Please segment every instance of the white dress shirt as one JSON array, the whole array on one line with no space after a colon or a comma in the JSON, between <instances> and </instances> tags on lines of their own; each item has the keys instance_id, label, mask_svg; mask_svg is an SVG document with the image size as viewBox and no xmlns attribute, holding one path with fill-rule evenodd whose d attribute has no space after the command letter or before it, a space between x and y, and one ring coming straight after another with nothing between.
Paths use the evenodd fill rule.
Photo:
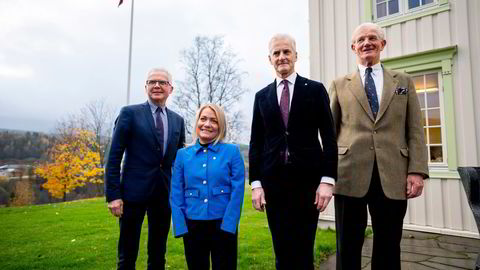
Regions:
<instances>
[{"instance_id":1,"label":"white dress shirt","mask_svg":"<svg viewBox=\"0 0 480 270\"><path fill-rule=\"evenodd\" d=\"M383 80L384 82L383 73L383 69L381 64L380 62L376 64L372 66L371 65L372 71L372 77L374 81L377 94L378 103L380 107L380 105L383 89ZM365 71L367 67L360 64L358 64L358 67L363 86L365 86L365 80L366 76Z\"/></svg>"}]
</instances>

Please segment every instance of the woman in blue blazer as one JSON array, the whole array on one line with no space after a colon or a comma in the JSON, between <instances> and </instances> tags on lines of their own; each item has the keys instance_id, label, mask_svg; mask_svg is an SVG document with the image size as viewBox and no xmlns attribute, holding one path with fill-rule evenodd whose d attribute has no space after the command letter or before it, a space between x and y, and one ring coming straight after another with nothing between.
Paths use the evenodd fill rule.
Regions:
<instances>
[{"instance_id":1,"label":"woman in blue blazer","mask_svg":"<svg viewBox=\"0 0 480 270\"><path fill-rule=\"evenodd\" d=\"M212 262L212 270L236 269L237 259L237 231L243 202L245 181L244 176L245 171L243 159L237 145L222 142L226 135L226 121L224 111L218 106L211 103L201 106L196 115L195 128L193 144L178 151L174 166L171 184L170 201L172 212L173 227L175 237L183 237L185 256L189 270L210 270L210 255Z\"/></svg>"}]
</instances>

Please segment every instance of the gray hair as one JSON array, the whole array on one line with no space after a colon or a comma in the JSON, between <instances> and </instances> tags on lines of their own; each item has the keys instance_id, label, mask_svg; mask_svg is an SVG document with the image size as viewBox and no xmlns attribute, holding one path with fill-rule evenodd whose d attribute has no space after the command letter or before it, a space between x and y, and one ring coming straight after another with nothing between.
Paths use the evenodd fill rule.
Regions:
<instances>
[{"instance_id":1,"label":"gray hair","mask_svg":"<svg viewBox=\"0 0 480 270\"><path fill-rule=\"evenodd\" d=\"M161 72L166 74L167 76L167 78L170 84L172 84L172 76L168 71L167 69L163 68L152 68L147 74L147 80L148 78L152 73Z\"/></svg>"},{"instance_id":2,"label":"gray hair","mask_svg":"<svg viewBox=\"0 0 480 270\"><path fill-rule=\"evenodd\" d=\"M352 37L352 44L353 44L357 41L355 40L357 35L360 30L367 27L370 28L374 29L377 34L378 38L381 40L385 40L385 32L383 28L382 28L378 25L374 23L373 23L368 22L360 24L353 32Z\"/></svg>"},{"instance_id":3,"label":"gray hair","mask_svg":"<svg viewBox=\"0 0 480 270\"><path fill-rule=\"evenodd\" d=\"M295 39L291 36L287 34L276 34L270 39L269 46L269 53L271 53L272 49L273 42L277 40L285 39L289 41L290 42L294 52L296 52L296 44Z\"/></svg>"}]
</instances>

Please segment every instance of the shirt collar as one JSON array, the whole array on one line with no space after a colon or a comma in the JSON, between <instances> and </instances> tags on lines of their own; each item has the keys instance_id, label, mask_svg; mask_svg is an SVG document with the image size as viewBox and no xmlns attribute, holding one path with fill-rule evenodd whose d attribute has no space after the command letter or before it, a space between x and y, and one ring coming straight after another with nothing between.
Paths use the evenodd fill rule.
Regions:
<instances>
[{"instance_id":1,"label":"shirt collar","mask_svg":"<svg viewBox=\"0 0 480 270\"><path fill-rule=\"evenodd\" d=\"M289 83L294 84L297 76L297 74L298 73L294 72L286 78L284 79L277 76L276 79L276 83L277 89L280 84L281 84L283 80L287 80Z\"/></svg>"},{"instance_id":2,"label":"shirt collar","mask_svg":"<svg viewBox=\"0 0 480 270\"><path fill-rule=\"evenodd\" d=\"M218 152L220 147L221 142L219 142L215 144L211 143L207 146L207 148L209 151ZM193 147L193 148L196 154L197 153L205 148L206 147L202 146L199 142L199 138L198 140L197 138L196 143Z\"/></svg>"},{"instance_id":3,"label":"shirt collar","mask_svg":"<svg viewBox=\"0 0 480 270\"><path fill-rule=\"evenodd\" d=\"M380 62L376 64L372 66L371 65L372 71L372 73L376 73L377 72L382 71L382 65ZM358 63L358 68L361 75L363 76L365 75L365 71L367 68L366 66L359 64Z\"/></svg>"},{"instance_id":4,"label":"shirt collar","mask_svg":"<svg viewBox=\"0 0 480 270\"><path fill-rule=\"evenodd\" d=\"M153 113L155 113L158 107L160 107L162 110L162 112L166 113L166 106L162 106L158 106L155 104L149 99L147 100L149 105L152 112Z\"/></svg>"}]
</instances>

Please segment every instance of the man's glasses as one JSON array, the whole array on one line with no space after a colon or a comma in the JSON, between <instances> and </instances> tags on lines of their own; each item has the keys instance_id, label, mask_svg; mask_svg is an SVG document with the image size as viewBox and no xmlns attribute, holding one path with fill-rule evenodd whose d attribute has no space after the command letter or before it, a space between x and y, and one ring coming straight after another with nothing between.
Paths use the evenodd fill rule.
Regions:
<instances>
[{"instance_id":1,"label":"man's glasses","mask_svg":"<svg viewBox=\"0 0 480 270\"><path fill-rule=\"evenodd\" d=\"M161 86L166 86L171 84L167 81L161 80L147 80L146 83L150 86L155 86L157 83Z\"/></svg>"}]
</instances>

